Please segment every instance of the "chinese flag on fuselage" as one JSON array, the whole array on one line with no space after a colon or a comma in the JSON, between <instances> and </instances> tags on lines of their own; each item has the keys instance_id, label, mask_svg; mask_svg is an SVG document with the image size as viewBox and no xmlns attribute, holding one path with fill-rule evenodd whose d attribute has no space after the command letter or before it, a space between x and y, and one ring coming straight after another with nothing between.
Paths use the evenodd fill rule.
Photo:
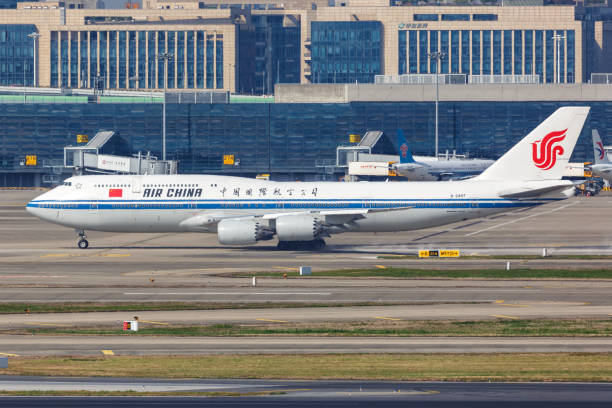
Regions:
<instances>
[{"instance_id":1,"label":"chinese flag on fuselage","mask_svg":"<svg viewBox=\"0 0 612 408\"><path fill-rule=\"evenodd\" d=\"M121 198L122 196L122 189L109 189L109 197L117 197Z\"/></svg>"}]
</instances>

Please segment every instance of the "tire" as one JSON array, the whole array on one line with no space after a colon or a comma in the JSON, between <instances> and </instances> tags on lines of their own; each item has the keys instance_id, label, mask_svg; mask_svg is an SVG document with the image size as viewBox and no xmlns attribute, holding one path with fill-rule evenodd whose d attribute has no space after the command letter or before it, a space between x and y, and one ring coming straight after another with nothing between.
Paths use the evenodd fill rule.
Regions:
<instances>
[{"instance_id":1,"label":"tire","mask_svg":"<svg viewBox=\"0 0 612 408\"><path fill-rule=\"evenodd\" d=\"M78 241L78 244L77 244L80 249L87 249L89 244L87 240L86 239L82 239Z\"/></svg>"}]
</instances>

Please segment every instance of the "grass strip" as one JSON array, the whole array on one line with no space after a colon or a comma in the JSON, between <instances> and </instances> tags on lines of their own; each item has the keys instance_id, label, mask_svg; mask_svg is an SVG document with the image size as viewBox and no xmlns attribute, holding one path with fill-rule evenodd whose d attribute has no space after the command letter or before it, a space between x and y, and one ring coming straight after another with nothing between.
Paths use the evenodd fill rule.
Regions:
<instances>
[{"instance_id":1,"label":"grass strip","mask_svg":"<svg viewBox=\"0 0 612 408\"><path fill-rule=\"evenodd\" d=\"M557 260L570 260L574 259L578 260L582 259L589 260L603 260L612 259L612 255L551 255L544 257L540 255L512 255L461 255L460 259L467 259L476 260L480 259L485 260L490 259L495 260L499 259L506 260L511 260L515 259L520 260L532 260L536 259ZM378 256L378 259L419 259L418 255L404 254L406 255L382 255Z\"/></svg>"},{"instance_id":2,"label":"grass strip","mask_svg":"<svg viewBox=\"0 0 612 408\"><path fill-rule=\"evenodd\" d=\"M0 332L2 334L65 335L118 335L141 336L211 336L215 337L266 336L337 336L348 337L373 336L388 337L445 336L558 337L612 337L612 320L576 319L542 319L508 320L498 319L481 321L392 321L313 323L265 324L251 325L229 324L219 324L199 326L176 325L170 326L158 326L141 323L139 332L122 331L119 327L53 327L14 329Z\"/></svg>"},{"instance_id":3,"label":"grass strip","mask_svg":"<svg viewBox=\"0 0 612 408\"><path fill-rule=\"evenodd\" d=\"M165 311L198 310L245 309L288 308L323 307L344 307L367 306L389 306L407 304L407 302L338 302L316 303L292 302L261 302L253 303L247 302L241 303L205 302L146 302L142 303L134 302L68 302L46 303L17 303L7 302L0 304L0 314L47 313L70 313L93 312L114 312L127 311L131 312L146 311ZM461 302L465 303L480 303L478 302Z\"/></svg>"},{"instance_id":4,"label":"grass strip","mask_svg":"<svg viewBox=\"0 0 612 408\"><path fill-rule=\"evenodd\" d=\"M299 276L299 272L291 271L247 273L233 273L222 276L242 277L255 275L259 277L281 277L285 274L289 277L311 278L326 277L353 278L357 277L372 278L388 277L393 278L481 278L494 279L498 278L511 279L521 279L525 278L536 279L612 279L612 269L587 269L583 270L561 269L515 269L507 270L500 265L500 269L474 269L456 270L400 268L392 267L384 269L356 269L317 271L309 276Z\"/></svg>"},{"instance_id":5,"label":"grass strip","mask_svg":"<svg viewBox=\"0 0 612 408\"><path fill-rule=\"evenodd\" d=\"M343 379L429 381L572 381L607 382L612 381L612 353L510 353L506 354L336 354L314 355L209 355L183 356L125 356L80 358L70 357L11 358L8 369L0 369L1 375L115 377L241 379Z\"/></svg>"},{"instance_id":6,"label":"grass strip","mask_svg":"<svg viewBox=\"0 0 612 408\"><path fill-rule=\"evenodd\" d=\"M178 396L209 397L234 397L257 396L282 395L287 393L283 391L268 391L246 392L230 392L222 391L200 392L156 392L120 391L97 391L75 390L65 390L57 391L53 390L43 391L39 390L21 391L5 391L1 390L0 396L31 396L35 397L44 396L75 396L94 397L117 396L135 396L139 397L156 396L163 396L167 397Z\"/></svg>"}]
</instances>

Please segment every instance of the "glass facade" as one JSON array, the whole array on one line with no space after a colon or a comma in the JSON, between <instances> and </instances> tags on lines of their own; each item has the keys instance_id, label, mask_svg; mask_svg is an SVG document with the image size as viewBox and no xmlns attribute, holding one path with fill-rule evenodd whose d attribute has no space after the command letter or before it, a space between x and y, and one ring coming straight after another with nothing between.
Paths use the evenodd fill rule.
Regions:
<instances>
[{"instance_id":1,"label":"glass facade","mask_svg":"<svg viewBox=\"0 0 612 408\"><path fill-rule=\"evenodd\" d=\"M196 88L223 89L225 84L223 76L224 67L223 34L197 31L52 31L50 40L51 86L92 88L99 82L104 88L161 89L164 85L164 62L155 60L159 53L170 53L174 56L168 63L168 88L192 89ZM28 38L31 48L33 41ZM207 42L202 41L206 35Z\"/></svg>"},{"instance_id":2,"label":"glass facade","mask_svg":"<svg viewBox=\"0 0 612 408\"><path fill-rule=\"evenodd\" d=\"M416 154L430 154L434 152L435 108L432 102L360 102L341 104L167 104L167 146L168 158L179 160L179 170L183 173L238 173L252 176L259 172L306 174L317 174L316 161L322 159L335 160L336 146L348 143L348 134L362 134L368 130L382 130L394 140L398 127L406 132ZM74 143L77 134L93 135L98 129L113 129L118 130L129 152L150 151L157 156L161 154L162 104L19 104L1 103L0 108L0 163L10 163L10 169L18 168L18 158L35 153L39 159L63 159L63 147ZM468 153L473 157L498 158L560 106L575 106L577 102L440 102L440 149ZM591 129L604 128L612 115L612 102L579 102L592 108L571 159L576 162L592 161ZM241 166L224 169L222 163L223 154L234 154Z\"/></svg>"},{"instance_id":3,"label":"glass facade","mask_svg":"<svg viewBox=\"0 0 612 408\"><path fill-rule=\"evenodd\" d=\"M32 39L27 35L37 31L35 25L4 24L0 24L0 85L25 85L32 86L34 79L34 44Z\"/></svg>"},{"instance_id":4,"label":"glass facade","mask_svg":"<svg viewBox=\"0 0 612 408\"><path fill-rule=\"evenodd\" d=\"M559 41L560 77L561 82L575 82L575 32L571 30L544 31L540 30L439 30L400 30L398 32L398 74L412 73L417 74L435 73L435 62L428 60L427 53L439 50L448 56L441 63L440 73L462 73L470 75L540 75L540 82L555 83L557 56L553 35L564 37Z\"/></svg>"},{"instance_id":5,"label":"glass facade","mask_svg":"<svg viewBox=\"0 0 612 408\"><path fill-rule=\"evenodd\" d=\"M382 73L382 23L377 21L353 21L349 22L311 22L312 50L311 78L313 83L351 83L355 82L366 83L374 83L374 76Z\"/></svg>"}]
</instances>

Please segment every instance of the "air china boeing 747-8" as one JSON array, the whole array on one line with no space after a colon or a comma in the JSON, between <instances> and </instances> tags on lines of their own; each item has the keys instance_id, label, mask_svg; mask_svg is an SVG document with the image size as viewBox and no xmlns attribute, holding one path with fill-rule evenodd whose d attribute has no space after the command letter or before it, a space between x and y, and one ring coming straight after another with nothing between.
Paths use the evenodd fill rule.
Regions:
<instances>
[{"instance_id":1,"label":"air china boeing 747-8","mask_svg":"<svg viewBox=\"0 0 612 408\"><path fill-rule=\"evenodd\" d=\"M570 181L561 180L562 173L571 155L589 111L589 107L563 107L556 111L480 175L468 180L439 182L276 182L234 177L205 175L99 175L70 177L61 185L29 202L26 209L41 219L76 229L79 236L78 246L84 249L89 245L85 235L86 230L118 232L201 232L216 233L221 244L246 245L278 237L280 249L318 249L324 245L323 237L344 232L374 232L422 229L564 199L572 195L574 188Z\"/></svg>"}]
</instances>

